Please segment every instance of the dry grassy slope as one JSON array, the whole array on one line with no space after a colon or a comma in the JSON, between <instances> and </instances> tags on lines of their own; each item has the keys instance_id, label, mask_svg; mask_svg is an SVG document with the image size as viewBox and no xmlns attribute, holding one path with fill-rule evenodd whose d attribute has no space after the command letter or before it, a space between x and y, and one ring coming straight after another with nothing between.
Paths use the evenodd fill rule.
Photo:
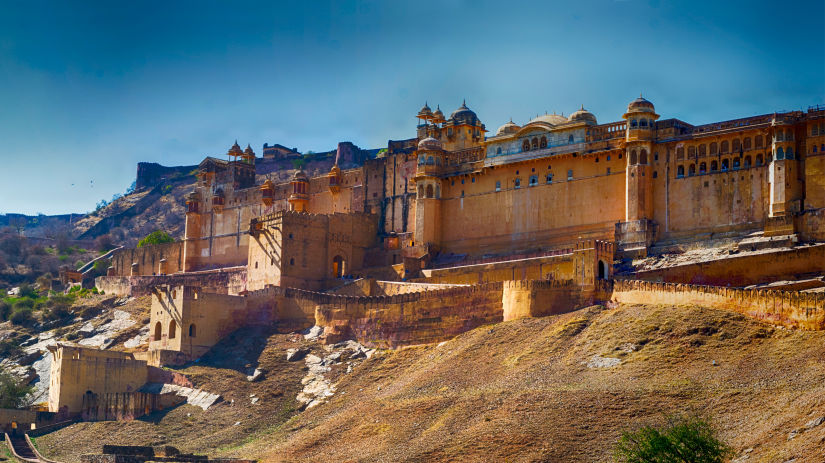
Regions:
<instances>
[{"instance_id":1,"label":"dry grassy slope","mask_svg":"<svg viewBox=\"0 0 825 463\"><path fill-rule=\"evenodd\" d=\"M255 457L271 461L609 461L612 447L622 429L663 421L664 414L694 410L709 416L740 455L749 455L748 462L823 462L825 423L788 439L788 433L825 414L825 333L781 330L728 312L702 308L622 307L615 309L590 308L555 317L519 320L476 329L445 343L386 352L372 358L341 379L332 401L291 417L304 363L284 362L283 350L298 343L287 335L269 335L262 351L254 347L245 359L233 359L226 349L251 336L247 332L224 344L220 362L214 357L186 370L201 385L235 399L235 406L224 404L205 412L186 405L144 422L79 424L38 439L42 450L68 462L104 443L166 443L215 455ZM229 366L252 362L259 351L261 365L272 372L263 383L249 383ZM584 363L595 355L620 358L623 363L615 368L589 369ZM262 405L248 405L250 392L265 397ZM639 347L629 353L628 343Z\"/></svg>"}]
</instances>

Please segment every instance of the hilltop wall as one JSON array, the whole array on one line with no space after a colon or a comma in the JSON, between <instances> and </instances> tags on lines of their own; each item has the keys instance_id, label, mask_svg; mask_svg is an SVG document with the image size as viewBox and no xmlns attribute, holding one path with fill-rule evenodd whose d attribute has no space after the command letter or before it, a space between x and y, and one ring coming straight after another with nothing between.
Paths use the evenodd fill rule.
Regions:
<instances>
[{"instance_id":1,"label":"hilltop wall","mask_svg":"<svg viewBox=\"0 0 825 463\"><path fill-rule=\"evenodd\" d=\"M730 288L684 284L658 283L634 280L621 280L614 283L612 300L619 303L636 304L694 305L735 311L756 319L764 320L774 324L790 327L813 330L825 330L825 293L806 293L787 291L730 289Z\"/></svg>"},{"instance_id":2,"label":"hilltop wall","mask_svg":"<svg viewBox=\"0 0 825 463\"><path fill-rule=\"evenodd\" d=\"M208 271L180 273L169 275L108 276L95 278L95 286L106 294L123 295L137 297L151 294L154 287L164 285L184 285L201 287L206 292L218 294L238 294L246 289L247 267L231 267Z\"/></svg>"}]
</instances>

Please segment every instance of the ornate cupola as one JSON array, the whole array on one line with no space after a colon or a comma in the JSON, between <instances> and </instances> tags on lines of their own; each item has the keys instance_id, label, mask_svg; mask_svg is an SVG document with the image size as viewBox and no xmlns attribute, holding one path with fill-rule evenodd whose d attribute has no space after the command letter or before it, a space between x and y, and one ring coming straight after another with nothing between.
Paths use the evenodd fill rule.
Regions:
<instances>
[{"instance_id":1,"label":"ornate cupola","mask_svg":"<svg viewBox=\"0 0 825 463\"><path fill-rule=\"evenodd\" d=\"M430 108L426 102L425 104L419 111L416 118L420 119L420 125L425 125L433 118L433 114Z\"/></svg>"},{"instance_id":2,"label":"ornate cupola","mask_svg":"<svg viewBox=\"0 0 825 463\"><path fill-rule=\"evenodd\" d=\"M433 112L433 116L432 121L435 124L442 124L447 121L446 120L445 116L441 110L439 105L436 110Z\"/></svg>"},{"instance_id":3,"label":"ornate cupola","mask_svg":"<svg viewBox=\"0 0 825 463\"><path fill-rule=\"evenodd\" d=\"M221 213L223 210L225 204L225 200L224 193L222 189L218 188L214 193L212 198L212 202L213 210L217 213Z\"/></svg>"},{"instance_id":4,"label":"ornate cupola","mask_svg":"<svg viewBox=\"0 0 825 463\"><path fill-rule=\"evenodd\" d=\"M418 160L416 172L416 176L437 176L440 172L442 167L444 150L441 142L432 137L428 137L421 140L418 144Z\"/></svg>"},{"instance_id":5,"label":"ornate cupola","mask_svg":"<svg viewBox=\"0 0 825 463\"><path fill-rule=\"evenodd\" d=\"M247 148L243 151L242 157L243 161L249 164L254 164L255 160L255 154L251 147L252 146L248 144Z\"/></svg>"},{"instance_id":6,"label":"ornate cupola","mask_svg":"<svg viewBox=\"0 0 825 463\"><path fill-rule=\"evenodd\" d=\"M186 198L187 214L193 213L196 214L200 212L200 196L197 191L193 191L188 194Z\"/></svg>"},{"instance_id":7,"label":"ornate cupola","mask_svg":"<svg viewBox=\"0 0 825 463\"><path fill-rule=\"evenodd\" d=\"M271 180L267 179L260 187L262 198L262 202L267 206L272 206L274 199L274 186Z\"/></svg>"},{"instance_id":8,"label":"ornate cupola","mask_svg":"<svg viewBox=\"0 0 825 463\"><path fill-rule=\"evenodd\" d=\"M340 192L340 186L342 182L341 171L337 164L334 164L327 176L328 180L329 190L334 194Z\"/></svg>"},{"instance_id":9,"label":"ornate cupola","mask_svg":"<svg viewBox=\"0 0 825 463\"><path fill-rule=\"evenodd\" d=\"M238 159L236 158L241 157L243 156L243 152L238 144L236 139L236 141L228 151L227 154L233 161Z\"/></svg>"},{"instance_id":10,"label":"ornate cupola","mask_svg":"<svg viewBox=\"0 0 825 463\"><path fill-rule=\"evenodd\" d=\"M292 192L288 199L291 211L306 212L309 201L309 180L305 173L302 170L298 170L293 176L290 182Z\"/></svg>"},{"instance_id":11,"label":"ornate cupola","mask_svg":"<svg viewBox=\"0 0 825 463\"><path fill-rule=\"evenodd\" d=\"M628 141L635 140L652 140L655 127L655 121L660 117L655 111L654 105L640 95L640 96L628 105L627 111L622 117L627 121L626 138Z\"/></svg>"}]
</instances>

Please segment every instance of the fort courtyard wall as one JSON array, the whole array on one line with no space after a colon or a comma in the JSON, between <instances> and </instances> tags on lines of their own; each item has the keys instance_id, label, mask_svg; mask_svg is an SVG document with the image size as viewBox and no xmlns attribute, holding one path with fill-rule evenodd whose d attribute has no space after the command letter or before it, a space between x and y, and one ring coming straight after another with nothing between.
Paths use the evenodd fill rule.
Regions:
<instances>
[{"instance_id":1,"label":"fort courtyard wall","mask_svg":"<svg viewBox=\"0 0 825 463\"><path fill-rule=\"evenodd\" d=\"M183 270L183 242L148 245L132 249L125 248L114 251L112 256L110 274L122 276L141 275L151 275L172 274Z\"/></svg>"}]
</instances>

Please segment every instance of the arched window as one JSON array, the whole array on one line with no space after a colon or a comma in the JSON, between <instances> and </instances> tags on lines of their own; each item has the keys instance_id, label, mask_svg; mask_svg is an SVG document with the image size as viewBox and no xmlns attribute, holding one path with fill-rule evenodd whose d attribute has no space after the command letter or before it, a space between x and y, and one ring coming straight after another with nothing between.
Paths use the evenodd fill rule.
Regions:
<instances>
[{"instance_id":1,"label":"arched window","mask_svg":"<svg viewBox=\"0 0 825 463\"><path fill-rule=\"evenodd\" d=\"M747 155L749 156L745 156L744 161L744 168L748 168L751 167L752 163L752 159L751 156Z\"/></svg>"},{"instance_id":2,"label":"arched window","mask_svg":"<svg viewBox=\"0 0 825 463\"><path fill-rule=\"evenodd\" d=\"M604 261L600 260L598 262L598 279L603 280L608 278L608 270L607 265Z\"/></svg>"},{"instance_id":3,"label":"arched window","mask_svg":"<svg viewBox=\"0 0 825 463\"><path fill-rule=\"evenodd\" d=\"M540 140L540 148L546 148L547 146L547 140L546 136L542 136Z\"/></svg>"},{"instance_id":4,"label":"arched window","mask_svg":"<svg viewBox=\"0 0 825 463\"><path fill-rule=\"evenodd\" d=\"M729 151L729 142L726 140L721 142L721 146L720 149L722 154L730 152Z\"/></svg>"},{"instance_id":5,"label":"arched window","mask_svg":"<svg viewBox=\"0 0 825 463\"><path fill-rule=\"evenodd\" d=\"M718 153L718 146L716 142L711 142L709 148L709 153L710 155L714 155Z\"/></svg>"},{"instance_id":6,"label":"arched window","mask_svg":"<svg viewBox=\"0 0 825 463\"><path fill-rule=\"evenodd\" d=\"M538 183L538 179L537 175L532 175L529 177L529 181L528 186L536 186Z\"/></svg>"},{"instance_id":7,"label":"arched window","mask_svg":"<svg viewBox=\"0 0 825 463\"><path fill-rule=\"evenodd\" d=\"M522 151L529 151L530 149L530 141L525 139L522 144Z\"/></svg>"},{"instance_id":8,"label":"arched window","mask_svg":"<svg viewBox=\"0 0 825 463\"><path fill-rule=\"evenodd\" d=\"M630 160L630 164L633 165L637 164L638 159L637 158L637 154L635 150L633 150L631 151Z\"/></svg>"},{"instance_id":9,"label":"arched window","mask_svg":"<svg viewBox=\"0 0 825 463\"><path fill-rule=\"evenodd\" d=\"M426 197L429 198L433 198L434 196L433 185L429 184L426 187Z\"/></svg>"},{"instance_id":10,"label":"arched window","mask_svg":"<svg viewBox=\"0 0 825 463\"><path fill-rule=\"evenodd\" d=\"M638 124L637 120L635 119L631 119L630 123L630 127L633 128L637 128Z\"/></svg>"},{"instance_id":11,"label":"arched window","mask_svg":"<svg viewBox=\"0 0 825 463\"><path fill-rule=\"evenodd\" d=\"M642 149L640 153L640 163L644 165L646 165L648 162L647 155L647 151L644 149Z\"/></svg>"},{"instance_id":12,"label":"arched window","mask_svg":"<svg viewBox=\"0 0 825 463\"><path fill-rule=\"evenodd\" d=\"M429 156L427 159L426 164L429 165L433 165L435 164L435 160L433 156Z\"/></svg>"},{"instance_id":13,"label":"arched window","mask_svg":"<svg viewBox=\"0 0 825 463\"><path fill-rule=\"evenodd\" d=\"M520 188L521 182L520 178L516 178L514 182L514 185L515 189L519 189Z\"/></svg>"},{"instance_id":14,"label":"arched window","mask_svg":"<svg viewBox=\"0 0 825 463\"><path fill-rule=\"evenodd\" d=\"M776 158L777 160L781 160L784 159L784 152L782 147L781 146L776 148Z\"/></svg>"},{"instance_id":15,"label":"arched window","mask_svg":"<svg viewBox=\"0 0 825 463\"><path fill-rule=\"evenodd\" d=\"M436 165L440 166L441 164L441 159L440 157L436 157L435 160Z\"/></svg>"},{"instance_id":16,"label":"arched window","mask_svg":"<svg viewBox=\"0 0 825 463\"><path fill-rule=\"evenodd\" d=\"M688 172L688 175L692 177L693 176L694 176L696 172L696 168L695 164L690 164Z\"/></svg>"},{"instance_id":17,"label":"arched window","mask_svg":"<svg viewBox=\"0 0 825 463\"><path fill-rule=\"evenodd\" d=\"M790 129L788 129L785 133L785 140L788 141L793 141L794 139L794 135L792 130Z\"/></svg>"},{"instance_id":18,"label":"arched window","mask_svg":"<svg viewBox=\"0 0 825 463\"><path fill-rule=\"evenodd\" d=\"M684 166L680 165L677 168L677 178L681 178L684 177Z\"/></svg>"},{"instance_id":19,"label":"arched window","mask_svg":"<svg viewBox=\"0 0 825 463\"><path fill-rule=\"evenodd\" d=\"M552 183L553 178L553 174L552 173L548 173L547 175L546 173L546 183L548 184Z\"/></svg>"},{"instance_id":20,"label":"arched window","mask_svg":"<svg viewBox=\"0 0 825 463\"><path fill-rule=\"evenodd\" d=\"M684 147L678 147L676 150L676 159L679 160L683 160L684 158L685 152Z\"/></svg>"},{"instance_id":21,"label":"arched window","mask_svg":"<svg viewBox=\"0 0 825 463\"><path fill-rule=\"evenodd\" d=\"M419 185L418 190L418 197L420 198L424 198L424 187L423 185Z\"/></svg>"},{"instance_id":22,"label":"arched window","mask_svg":"<svg viewBox=\"0 0 825 463\"><path fill-rule=\"evenodd\" d=\"M718 170L718 163L716 160L712 160L714 161L711 161L710 171L713 172L717 172Z\"/></svg>"},{"instance_id":23,"label":"arched window","mask_svg":"<svg viewBox=\"0 0 825 463\"><path fill-rule=\"evenodd\" d=\"M647 127L647 119L644 119L644 118L640 120L639 125L641 127Z\"/></svg>"},{"instance_id":24,"label":"arched window","mask_svg":"<svg viewBox=\"0 0 825 463\"><path fill-rule=\"evenodd\" d=\"M424 165L426 160L426 158L423 154L419 156L418 161L418 165Z\"/></svg>"},{"instance_id":25,"label":"arched window","mask_svg":"<svg viewBox=\"0 0 825 463\"><path fill-rule=\"evenodd\" d=\"M169 330L168 339L174 339L176 336L176 330L177 328L175 320L171 320L169 324Z\"/></svg>"},{"instance_id":26,"label":"arched window","mask_svg":"<svg viewBox=\"0 0 825 463\"><path fill-rule=\"evenodd\" d=\"M744 150L748 150L751 149L752 145L751 144L751 138L749 137L747 137L743 139L743 148Z\"/></svg>"},{"instance_id":27,"label":"arched window","mask_svg":"<svg viewBox=\"0 0 825 463\"><path fill-rule=\"evenodd\" d=\"M707 173L707 169L705 161L699 164L699 172L700 174L704 174Z\"/></svg>"},{"instance_id":28,"label":"arched window","mask_svg":"<svg viewBox=\"0 0 825 463\"><path fill-rule=\"evenodd\" d=\"M190 324L189 329L189 337L196 337L196 328L195 324Z\"/></svg>"},{"instance_id":29,"label":"arched window","mask_svg":"<svg viewBox=\"0 0 825 463\"><path fill-rule=\"evenodd\" d=\"M502 148L500 147L498 147L496 151L496 154L502 154Z\"/></svg>"},{"instance_id":30,"label":"arched window","mask_svg":"<svg viewBox=\"0 0 825 463\"><path fill-rule=\"evenodd\" d=\"M440 184L436 184L435 189L435 198L440 198Z\"/></svg>"},{"instance_id":31,"label":"arched window","mask_svg":"<svg viewBox=\"0 0 825 463\"><path fill-rule=\"evenodd\" d=\"M495 191L497 192L501 191L501 183L500 181L496 181L495 186Z\"/></svg>"},{"instance_id":32,"label":"arched window","mask_svg":"<svg viewBox=\"0 0 825 463\"><path fill-rule=\"evenodd\" d=\"M699 156L705 156L707 153L707 148L705 144L700 144L698 150Z\"/></svg>"},{"instance_id":33,"label":"arched window","mask_svg":"<svg viewBox=\"0 0 825 463\"><path fill-rule=\"evenodd\" d=\"M534 137L531 144L532 149L538 149L538 139Z\"/></svg>"},{"instance_id":34,"label":"arched window","mask_svg":"<svg viewBox=\"0 0 825 463\"><path fill-rule=\"evenodd\" d=\"M812 148L812 153L817 153L817 149L816 145L813 145Z\"/></svg>"},{"instance_id":35,"label":"arched window","mask_svg":"<svg viewBox=\"0 0 825 463\"><path fill-rule=\"evenodd\" d=\"M793 149L792 147L788 147L785 155L786 159L794 159L794 154Z\"/></svg>"},{"instance_id":36,"label":"arched window","mask_svg":"<svg viewBox=\"0 0 825 463\"><path fill-rule=\"evenodd\" d=\"M162 335L162 327L161 322L158 321L155 325L153 340L155 341L159 341L161 339Z\"/></svg>"},{"instance_id":37,"label":"arched window","mask_svg":"<svg viewBox=\"0 0 825 463\"><path fill-rule=\"evenodd\" d=\"M763 165L763 156L762 154L758 154L756 157L756 166L760 166Z\"/></svg>"},{"instance_id":38,"label":"arched window","mask_svg":"<svg viewBox=\"0 0 825 463\"><path fill-rule=\"evenodd\" d=\"M688 158L695 158L696 156L696 147L694 146L689 146L688 149Z\"/></svg>"},{"instance_id":39,"label":"arched window","mask_svg":"<svg viewBox=\"0 0 825 463\"><path fill-rule=\"evenodd\" d=\"M727 171L729 168L729 159L723 159L721 165L722 166L721 169L723 171Z\"/></svg>"},{"instance_id":40,"label":"arched window","mask_svg":"<svg viewBox=\"0 0 825 463\"><path fill-rule=\"evenodd\" d=\"M574 143L574 137L571 133L571 135L569 135L568 139L568 143L570 144Z\"/></svg>"},{"instance_id":41,"label":"arched window","mask_svg":"<svg viewBox=\"0 0 825 463\"><path fill-rule=\"evenodd\" d=\"M733 159L733 169L736 170L740 168L740 158L736 157L734 158Z\"/></svg>"},{"instance_id":42,"label":"arched window","mask_svg":"<svg viewBox=\"0 0 825 463\"><path fill-rule=\"evenodd\" d=\"M757 148L759 148L763 146L763 136L761 135L757 135L754 140L754 146Z\"/></svg>"},{"instance_id":43,"label":"arched window","mask_svg":"<svg viewBox=\"0 0 825 463\"><path fill-rule=\"evenodd\" d=\"M732 145L732 149L734 153L740 151L741 147L741 143L739 139L737 138L733 140Z\"/></svg>"}]
</instances>

